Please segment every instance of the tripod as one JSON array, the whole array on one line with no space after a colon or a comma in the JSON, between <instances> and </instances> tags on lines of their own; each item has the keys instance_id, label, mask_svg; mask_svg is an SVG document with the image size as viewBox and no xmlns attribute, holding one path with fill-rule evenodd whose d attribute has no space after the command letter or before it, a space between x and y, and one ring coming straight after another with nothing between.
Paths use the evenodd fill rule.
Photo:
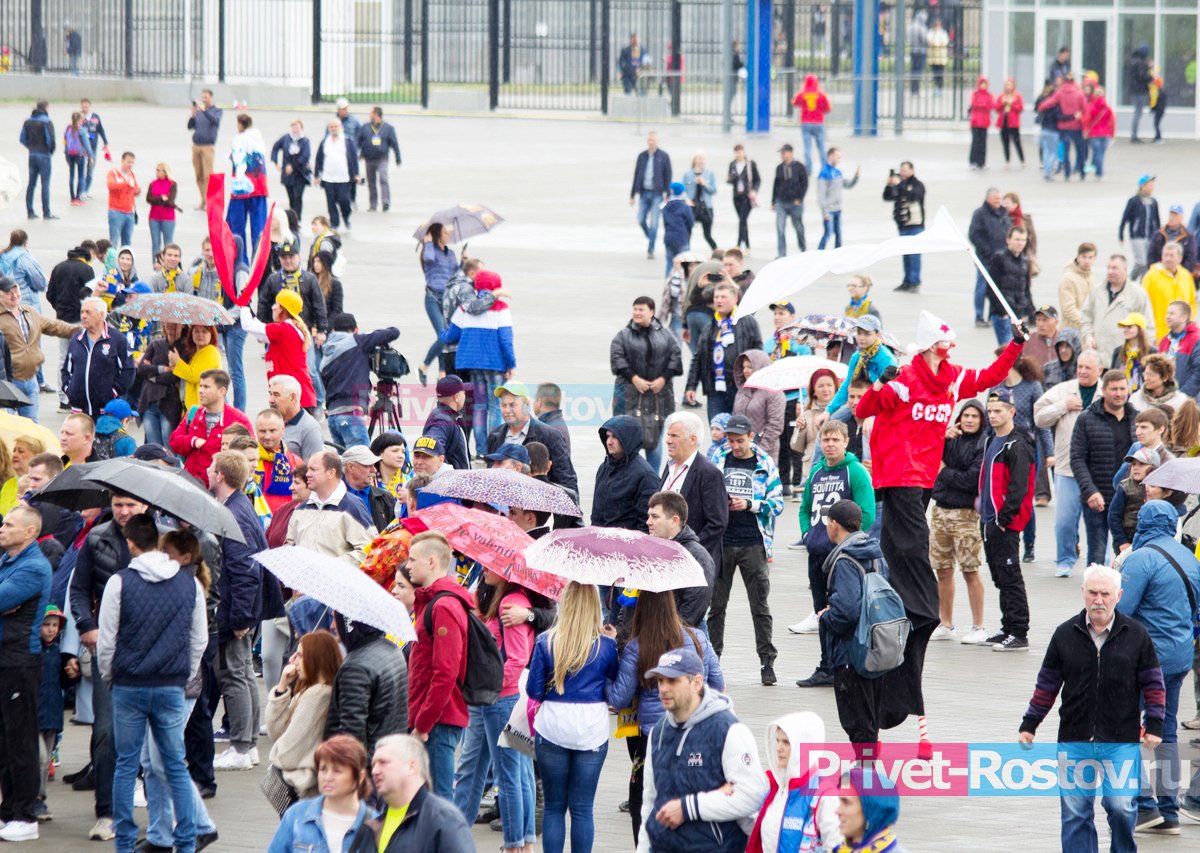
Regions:
<instances>
[{"instance_id":1,"label":"tripod","mask_svg":"<svg viewBox=\"0 0 1200 853\"><path fill-rule=\"evenodd\" d=\"M369 414L368 434L373 437L376 433L376 428L380 427L380 432L391 431L402 432L401 425L402 407L399 394L399 383L394 380L380 379L374 387L375 398L370 407Z\"/></svg>"}]
</instances>

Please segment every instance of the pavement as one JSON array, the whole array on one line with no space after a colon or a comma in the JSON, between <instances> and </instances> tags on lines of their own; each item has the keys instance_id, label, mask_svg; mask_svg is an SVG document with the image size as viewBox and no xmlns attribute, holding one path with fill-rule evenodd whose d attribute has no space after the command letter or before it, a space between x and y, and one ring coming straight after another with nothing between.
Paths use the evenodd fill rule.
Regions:
<instances>
[{"instance_id":1,"label":"pavement","mask_svg":"<svg viewBox=\"0 0 1200 853\"><path fill-rule=\"evenodd\" d=\"M491 234L472 240L469 251L499 272L512 296L519 378L530 384L554 380L566 389L577 471L588 503L602 451L595 429L604 418L612 381L605 356L611 336L626 322L633 297L662 293L662 248L652 262L627 202L635 155L644 147L644 126L577 120L401 116L396 121L405 164L392 170L392 210L368 214L364 187L346 246L345 303L364 329L394 324L402 331L399 346L415 369L433 337L421 304L423 285L410 234L430 212L457 203L486 202L507 220ZM844 147L843 172L862 166L862 182L845 193L844 233L847 242L873 242L895 235L889 208L879 197L889 169L910 158L928 189L927 210L946 205L963 229L990 185L1017 190L1037 229L1042 273L1033 286L1037 304L1056 302L1058 274L1085 239L1097 243L1102 258L1118 250L1116 223L1140 173L1157 173L1160 207L1179 202L1189 213L1195 197L1175 191L1193 184L1197 142L1132 147L1120 141L1109 151L1105 181L1044 184L1034 161L1026 169L1004 169L997 139L992 137L988 172L967 171L967 134L940 132L897 139L832 136L828 143ZM1081 607L1078 570L1072 580L1053 577L1052 509L1040 509L1036 563L1024 566L1032 616L1030 653L1002 655L953 643L932 643L927 660L925 686L931 738L941 743L1013 742L1051 631ZM734 583L723 668L736 711L760 740L774 717L807 708L823 716L830 741L843 741L831 689L801 690L793 682L811 672L819 654L815 636L794 636L785 628L811 611L804 554L782 546L798 537L797 504L788 503L777 530L772 592L779 687L760 687L744 588ZM1015 799L909 797L902 803L898 834L908 850L992 851L1056 849L1059 839L1058 802L1051 796ZM870 269L886 327L903 342L912 341L919 309L932 310L958 329L957 362L983 367L996 347L991 331L972 328L973 269L964 255L927 256L920 296L892 294L901 277L899 258ZM125 149L136 151L143 192L155 163L167 162L180 186L178 240L188 260L197 256L205 228L192 175L186 110L98 102L115 159ZM31 249L48 271L79 239L105 237L104 162L98 163L93 199L83 209L68 206L66 162L59 155L53 166L54 222L25 221L19 198L7 208L6 224L29 231ZM219 795L209 803L222 837L213 850L263 850L277 823L258 788L261 772L221 773ZM622 743L612 742L595 801L597 851L632 849L629 818L618 812L630 766ZM52 782L49 803L55 818L29 850L81 850L93 820L90 796ZM774 257L774 222L766 203L779 144L801 144L795 127L745 141L767 184L751 221L754 270ZM678 173L696 151L705 151L719 180L735 140L709 127L667 123L657 129ZM846 300L843 280L826 277L795 298L800 312L840 312ZM1 156L25 168L16 133L30 106L0 104ZM299 104L296 111L251 111L269 146L296 114L318 133L320 120ZM86 760L88 728L66 725L61 773L76 770ZM250 341L245 358L252 412L265 405L265 377L256 343ZM732 245L737 223L725 188L716 200L716 237ZM1200 837L1200 826L1185 822L1182 839L1143 838L1144 849L1191 849ZM145 204L133 243L144 277L151 271ZM405 388L410 437L418 430L423 405L414 382ZM810 247L821 237L812 189L805 218ZM915 743L915 721L883 734L886 742ZM304 222L325 209L322 192L307 191ZM51 396L44 395L41 420L56 430L61 420ZM1196 717L1190 678L1184 686L1179 719ZM500 836L477 826L477 848L496 849ZM60 135L72 105L51 104L51 114ZM965 590L959 583L956 622L969 624ZM998 626L997 597L988 587L987 626ZM232 135L234 113L227 110L217 157ZM1054 738L1056 710L1041 729L1041 740ZM1036 162L1035 137L1027 135L1024 150ZM273 172L272 193L286 201ZM1101 813L1098 823L1103 847L1107 832ZM692 247L704 248L697 228Z\"/></svg>"}]
</instances>

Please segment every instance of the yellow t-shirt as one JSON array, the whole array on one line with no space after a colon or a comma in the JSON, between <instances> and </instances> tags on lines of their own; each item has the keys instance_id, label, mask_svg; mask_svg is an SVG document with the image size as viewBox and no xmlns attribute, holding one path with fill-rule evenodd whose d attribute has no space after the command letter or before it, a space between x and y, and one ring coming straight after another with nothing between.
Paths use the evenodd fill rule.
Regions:
<instances>
[{"instance_id":1,"label":"yellow t-shirt","mask_svg":"<svg viewBox=\"0 0 1200 853\"><path fill-rule=\"evenodd\" d=\"M390 841L392 836L402 823L406 815L408 804L398 808L388 807L379 837L378 846L379 853L384 853Z\"/></svg>"}]
</instances>

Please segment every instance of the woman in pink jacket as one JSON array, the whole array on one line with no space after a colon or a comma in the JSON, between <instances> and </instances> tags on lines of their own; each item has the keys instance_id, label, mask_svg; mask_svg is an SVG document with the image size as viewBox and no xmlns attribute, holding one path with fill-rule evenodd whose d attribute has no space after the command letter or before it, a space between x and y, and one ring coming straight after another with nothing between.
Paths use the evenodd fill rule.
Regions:
<instances>
[{"instance_id":1,"label":"woman in pink jacket","mask_svg":"<svg viewBox=\"0 0 1200 853\"><path fill-rule=\"evenodd\" d=\"M971 130L971 145L969 159L971 169L980 170L986 168L987 131L990 126L994 100L988 90L988 79L981 75L977 81L977 89L973 92L970 103L969 121Z\"/></svg>"},{"instance_id":2,"label":"woman in pink jacket","mask_svg":"<svg viewBox=\"0 0 1200 853\"><path fill-rule=\"evenodd\" d=\"M1020 137L1021 114L1024 108L1022 95L1017 91L1015 79L1010 77L1005 80L1002 92L996 99L994 108L998 114L996 125L999 129L1006 166L1010 161L1010 144L1014 147L1023 168L1025 162Z\"/></svg>"}]
</instances>

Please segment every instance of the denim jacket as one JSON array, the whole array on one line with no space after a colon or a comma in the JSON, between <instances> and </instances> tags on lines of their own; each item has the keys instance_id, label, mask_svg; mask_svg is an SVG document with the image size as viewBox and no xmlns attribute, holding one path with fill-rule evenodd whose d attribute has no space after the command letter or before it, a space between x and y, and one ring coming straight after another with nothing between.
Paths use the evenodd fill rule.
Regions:
<instances>
[{"instance_id":1,"label":"denim jacket","mask_svg":"<svg viewBox=\"0 0 1200 853\"><path fill-rule=\"evenodd\" d=\"M339 851L331 851L325 835L322 821L323 795L311 799L301 800L288 808L268 848L268 853L290 853L302 849L310 853L349 853L357 835L363 831L363 822L367 813L367 805L361 803L354 823L344 837Z\"/></svg>"}]
</instances>

